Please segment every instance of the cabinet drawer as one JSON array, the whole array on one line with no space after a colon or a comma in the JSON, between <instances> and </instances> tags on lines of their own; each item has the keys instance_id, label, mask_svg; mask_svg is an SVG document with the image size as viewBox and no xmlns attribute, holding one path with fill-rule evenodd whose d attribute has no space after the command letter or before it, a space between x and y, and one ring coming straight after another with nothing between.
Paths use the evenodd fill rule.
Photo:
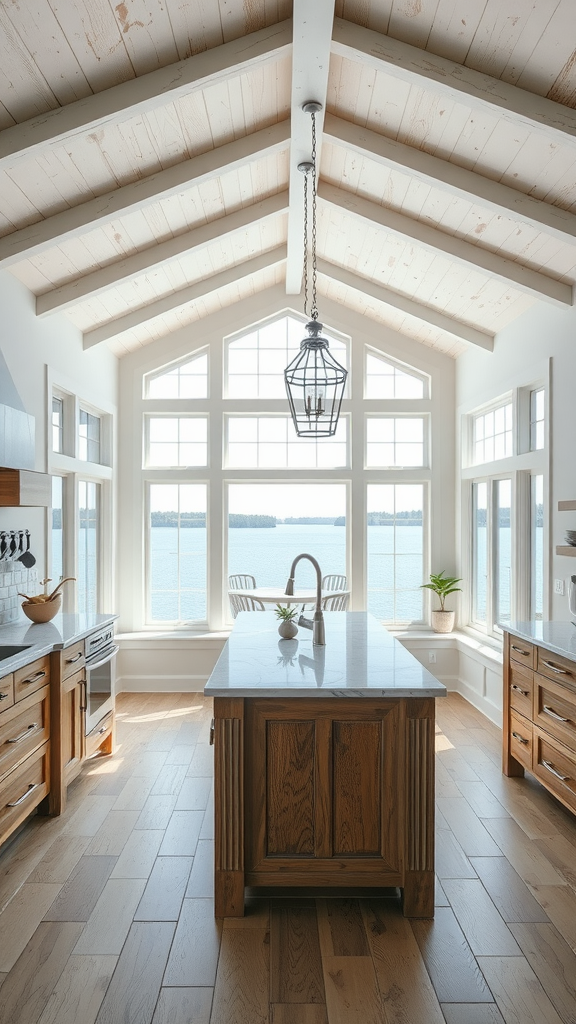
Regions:
<instances>
[{"instance_id":1,"label":"cabinet drawer","mask_svg":"<svg viewBox=\"0 0 576 1024\"><path fill-rule=\"evenodd\" d=\"M576 695L576 663L568 659L550 652L542 648L538 648L537 663L536 669L540 674L573 688Z\"/></svg>"},{"instance_id":2,"label":"cabinet drawer","mask_svg":"<svg viewBox=\"0 0 576 1024\"><path fill-rule=\"evenodd\" d=\"M50 655L46 656L21 669L17 670L14 674L14 696L16 702L28 696L46 685L50 680Z\"/></svg>"},{"instance_id":3,"label":"cabinet drawer","mask_svg":"<svg viewBox=\"0 0 576 1024\"><path fill-rule=\"evenodd\" d=\"M533 772L539 780L571 810L576 811L576 754L535 727L534 732L534 747Z\"/></svg>"},{"instance_id":4,"label":"cabinet drawer","mask_svg":"<svg viewBox=\"0 0 576 1024\"><path fill-rule=\"evenodd\" d=\"M2 712L13 705L14 701L14 684L13 675L11 674L2 679L0 682L0 712Z\"/></svg>"},{"instance_id":5,"label":"cabinet drawer","mask_svg":"<svg viewBox=\"0 0 576 1024\"><path fill-rule=\"evenodd\" d=\"M110 735L112 731L114 723L114 712L112 711L105 716L92 731L86 735L86 744L85 749L86 757L91 757L100 747L103 743Z\"/></svg>"},{"instance_id":6,"label":"cabinet drawer","mask_svg":"<svg viewBox=\"0 0 576 1024\"><path fill-rule=\"evenodd\" d=\"M85 665L85 652L84 639L67 648L61 652L61 677L63 680L75 673Z\"/></svg>"},{"instance_id":7,"label":"cabinet drawer","mask_svg":"<svg viewBox=\"0 0 576 1024\"><path fill-rule=\"evenodd\" d=\"M554 681L537 674L534 678L535 684L533 721L541 728L555 737L576 752L576 694Z\"/></svg>"},{"instance_id":8,"label":"cabinet drawer","mask_svg":"<svg viewBox=\"0 0 576 1024\"><path fill-rule=\"evenodd\" d=\"M0 778L10 771L33 751L47 740L50 734L50 713L49 700L50 688L46 686L39 691L17 703L0 717Z\"/></svg>"},{"instance_id":9,"label":"cabinet drawer","mask_svg":"<svg viewBox=\"0 0 576 1024\"><path fill-rule=\"evenodd\" d=\"M530 669L536 668L536 649L534 645L524 640L519 639L510 634L510 659L521 664Z\"/></svg>"},{"instance_id":10,"label":"cabinet drawer","mask_svg":"<svg viewBox=\"0 0 576 1024\"><path fill-rule=\"evenodd\" d=\"M533 671L511 661L510 666L510 677L509 681L510 691L510 706L526 718L531 719L532 711Z\"/></svg>"},{"instance_id":11,"label":"cabinet drawer","mask_svg":"<svg viewBox=\"0 0 576 1024\"><path fill-rule=\"evenodd\" d=\"M532 723L511 710L510 715L510 753L521 763L527 768L531 770L532 764Z\"/></svg>"},{"instance_id":12,"label":"cabinet drawer","mask_svg":"<svg viewBox=\"0 0 576 1024\"><path fill-rule=\"evenodd\" d=\"M0 782L0 844L19 825L49 792L49 743L47 742L31 755Z\"/></svg>"}]
</instances>

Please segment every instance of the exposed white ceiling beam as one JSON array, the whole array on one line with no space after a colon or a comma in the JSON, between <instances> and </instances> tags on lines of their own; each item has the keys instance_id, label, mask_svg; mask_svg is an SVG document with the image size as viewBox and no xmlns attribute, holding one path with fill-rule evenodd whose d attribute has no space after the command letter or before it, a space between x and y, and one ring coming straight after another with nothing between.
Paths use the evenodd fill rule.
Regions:
<instances>
[{"instance_id":1,"label":"exposed white ceiling beam","mask_svg":"<svg viewBox=\"0 0 576 1024\"><path fill-rule=\"evenodd\" d=\"M304 185L302 172L298 171L298 163L311 160L311 115L302 111L302 106L306 101L315 100L322 104L322 109L316 116L317 138L317 169L320 165L322 132L326 102L331 42L335 0L293 0L293 36L291 114L292 133L290 157L290 174L289 187L290 203L288 216L286 290L288 294L299 294L301 290L303 263L303 226L304 210L303 193Z\"/></svg>"},{"instance_id":2,"label":"exposed white ceiling beam","mask_svg":"<svg viewBox=\"0 0 576 1024\"><path fill-rule=\"evenodd\" d=\"M37 297L36 302L36 314L40 316L67 309L124 282L152 271L184 254L207 247L211 242L226 237L286 212L288 207L288 192L284 191L182 234L155 245L83 276Z\"/></svg>"},{"instance_id":3,"label":"exposed white ceiling beam","mask_svg":"<svg viewBox=\"0 0 576 1024\"><path fill-rule=\"evenodd\" d=\"M443 331L451 336L492 352L494 345L494 336L458 321L449 316L391 290L373 281L323 259L318 259L318 271L320 275L354 290Z\"/></svg>"},{"instance_id":4,"label":"exposed white ceiling beam","mask_svg":"<svg viewBox=\"0 0 576 1024\"><path fill-rule=\"evenodd\" d=\"M27 259L69 238L77 236L110 220L200 185L211 178L223 175L288 148L290 140L290 121L286 120L124 186L4 236L0 240L0 265L6 268L23 259Z\"/></svg>"},{"instance_id":5,"label":"exposed white ceiling beam","mask_svg":"<svg viewBox=\"0 0 576 1024\"><path fill-rule=\"evenodd\" d=\"M125 120L141 112L163 106L194 90L201 90L287 56L290 52L292 40L292 21L288 20L257 31L82 99L39 115L0 133L0 167L4 161L9 165L43 147L59 144L77 134L95 130L108 122Z\"/></svg>"},{"instance_id":6,"label":"exposed white ceiling beam","mask_svg":"<svg viewBox=\"0 0 576 1024\"><path fill-rule=\"evenodd\" d=\"M83 347L87 349L106 341L153 319L205 297L219 290L264 270L270 269L285 263L287 246L283 245L209 277L198 281L91 330L83 334Z\"/></svg>"},{"instance_id":7,"label":"exposed white ceiling beam","mask_svg":"<svg viewBox=\"0 0 576 1024\"><path fill-rule=\"evenodd\" d=\"M411 240L426 249L461 264L489 275L534 297L551 303L562 308L572 305L572 287L465 240L448 234L428 224L409 217L336 187L321 183L318 194L321 201L338 208L348 214L377 227L383 228L389 233Z\"/></svg>"},{"instance_id":8,"label":"exposed white ceiling beam","mask_svg":"<svg viewBox=\"0 0 576 1024\"><path fill-rule=\"evenodd\" d=\"M576 236L576 215L532 197L475 172L429 154L327 113L324 128L324 141L351 150L385 167L396 169L430 185L448 191L467 200L480 203L497 214L504 214L520 223L529 223L566 243L574 243Z\"/></svg>"},{"instance_id":9,"label":"exposed white ceiling beam","mask_svg":"<svg viewBox=\"0 0 576 1024\"><path fill-rule=\"evenodd\" d=\"M490 109L497 118L516 125L522 122L530 131L542 131L548 140L567 143L576 140L576 111L568 107L449 60L356 24L336 18L334 24L332 52L380 72L384 72L411 83L418 83L422 88L447 94L453 100L460 99L474 109Z\"/></svg>"}]
</instances>

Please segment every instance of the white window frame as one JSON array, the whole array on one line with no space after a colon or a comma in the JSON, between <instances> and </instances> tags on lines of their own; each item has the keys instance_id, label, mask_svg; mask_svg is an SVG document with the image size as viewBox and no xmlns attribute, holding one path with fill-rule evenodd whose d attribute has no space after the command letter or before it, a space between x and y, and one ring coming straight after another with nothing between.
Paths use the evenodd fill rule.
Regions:
<instances>
[{"instance_id":1,"label":"white window frame","mask_svg":"<svg viewBox=\"0 0 576 1024\"><path fill-rule=\"evenodd\" d=\"M364 465L365 469L370 471L393 470L403 471L407 469L421 470L430 468L430 414L414 410L400 413L383 410L377 414L373 411L366 414ZM384 419L398 420L403 419L421 419L423 423L423 458L422 463L416 466L368 466L368 436L367 425L370 420L382 420ZM419 400L401 400L414 402Z\"/></svg>"},{"instance_id":2,"label":"white window frame","mask_svg":"<svg viewBox=\"0 0 576 1024\"><path fill-rule=\"evenodd\" d=\"M365 345L363 368L363 397L365 402L405 402L410 406L414 403L430 400L431 394L431 382L430 375L379 350L369 343ZM367 397L368 375L368 355L389 364L399 371L415 378L423 383L423 393L421 398L410 399L406 398L394 398L388 399L376 397Z\"/></svg>"},{"instance_id":3,"label":"white window frame","mask_svg":"<svg viewBox=\"0 0 576 1024\"><path fill-rule=\"evenodd\" d=\"M488 573L486 625L474 621L473 595L474 577L473 518L473 483L487 482L489 516L492 517L494 483L501 479L510 479L512 483L511 546L511 576L510 613L512 621L530 619L532 611L531 476L542 475L544 485L544 574L543 617L548 618L550 598L549 577L549 547L550 525L549 491L550 469L549 460L550 366L548 362L535 380L515 386L483 406L462 411L462 447L461 548L461 574L464 579L462 601L463 628L467 631L485 635L501 644L502 632L492 625L496 583L493 539L489 530L487 560ZM473 424L475 416L503 406L511 401L513 409L513 454L509 457L484 464L473 464ZM540 387L545 388L545 448L530 451L530 392Z\"/></svg>"},{"instance_id":4,"label":"white window frame","mask_svg":"<svg viewBox=\"0 0 576 1024\"><path fill-rule=\"evenodd\" d=\"M143 374L142 381L142 397L147 402L170 403L197 402L206 401L210 396L210 358L208 346L204 345L197 350L193 350L186 355L161 366L160 368ZM167 374L174 370L186 365L205 354L207 361L206 396L195 399L187 398L155 398L148 395L149 386L151 381Z\"/></svg>"},{"instance_id":5,"label":"white window frame","mask_svg":"<svg viewBox=\"0 0 576 1024\"><path fill-rule=\"evenodd\" d=\"M243 411L225 411L224 416L224 427L223 466L226 471L236 469L243 472L249 473L253 471L260 472L262 468L253 466L241 467L233 467L229 465L229 419L256 419L263 418L270 419L274 418L291 420L289 412L271 414L257 410L249 412ZM309 467L310 472L327 472L331 473L344 471L350 468L350 443L351 437L350 414L341 412L339 419L339 424L343 422L346 426L346 461L344 465L335 467L332 469L324 467ZM293 473L293 467L272 467L271 471L275 473L282 472ZM309 445L313 444L312 440L304 439L301 444ZM294 467L294 472L307 471L307 466L299 469ZM316 441L318 445L322 444L324 439Z\"/></svg>"},{"instance_id":6,"label":"white window frame","mask_svg":"<svg viewBox=\"0 0 576 1024\"><path fill-rule=\"evenodd\" d=\"M116 450L116 407L106 402L97 407L66 378L48 367L46 381L46 406L48 411L46 435L46 458L47 472L63 477L63 571L65 576L78 576L78 529L79 525L78 484L80 480L100 484L99 498L98 583L97 612L106 612L114 607L115 583L114 577L115 547L114 513L115 509L114 472L114 454ZM78 458L79 407L101 418L100 463L91 463ZM64 400L64 452L58 453L52 450L52 395ZM46 513L46 529L45 558L48 577L52 571L50 508ZM75 612L77 607L75 586L64 587L63 608L64 612Z\"/></svg>"},{"instance_id":7,"label":"white window frame","mask_svg":"<svg viewBox=\"0 0 576 1024\"><path fill-rule=\"evenodd\" d=\"M143 458L144 464L147 469L180 469L197 468L206 471L207 467L210 463L210 449L209 445L210 433L209 415L196 412L183 411L181 409L177 412L146 412L144 419L144 443ZM150 452L150 421L153 419L202 420L206 422L207 430L206 448L207 452L206 462L193 467L181 466L172 466L160 465L149 462ZM173 400L176 401L194 401L192 400Z\"/></svg>"}]
</instances>

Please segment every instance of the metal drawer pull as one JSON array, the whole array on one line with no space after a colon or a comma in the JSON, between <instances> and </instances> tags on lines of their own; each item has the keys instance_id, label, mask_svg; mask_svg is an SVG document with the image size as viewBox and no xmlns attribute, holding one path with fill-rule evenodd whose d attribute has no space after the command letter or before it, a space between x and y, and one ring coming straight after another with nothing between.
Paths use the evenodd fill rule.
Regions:
<instances>
[{"instance_id":1,"label":"metal drawer pull","mask_svg":"<svg viewBox=\"0 0 576 1024\"><path fill-rule=\"evenodd\" d=\"M37 788L42 784L38 783L34 784L30 783L28 788L26 792L17 800L13 802L7 804L7 807L15 807L23 803L34 791Z\"/></svg>"},{"instance_id":2,"label":"metal drawer pull","mask_svg":"<svg viewBox=\"0 0 576 1024\"><path fill-rule=\"evenodd\" d=\"M511 689L525 696L528 696L528 691L523 690L522 688L515 684L512 684Z\"/></svg>"},{"instance_id":3,"label":"metal drawer pull","mask_svg":"<svg viewBox=\"0 0 576 1024\"><path fill-rule=\"evenodd\" d=\"M572 674L567 670L565 670L556 666L552 663L543 659L543 664L549 668L557 674Z\"/></svg>"},{"instance_id":4,"label":"metal drawer pull","mask_svg":"<svg viewBox=\"0 0 576 1024\"><path fill-rule=\"evenodd\" d=\"M36 673L32 678L22 680L21 685L29 685L37 681L45 676L46 672L43 670Z\"/></svg>"},{"instance_id":5,"label":"metal drawer pull","mask_svg":"<svg viewBox=\"0 0 576 1024\"><path fill-rule=\"evenodd\" d=\"M518 733L516 732L512 732L512 736L518 741L523 744L527 745L529 741Z\"/></svg>"},{"instance_id":6,"label":"metal drawer pull","mask_svg":"<svg viewBox=\"0 0 576 1024\"><path fill-rule=\"evenodd\" d=\"M525 651L513 645L511 645L511 649L518 653L519 653L523 656L529 656L530 651Z\"/></svg>"},{"instance_id":7,"label":"metal drawer pull","mask_svg":"<svg viewBox=\"0 0 576 1024\"><path fill-rule=\"evenodd\" d=\"M80 651L77 655L72 658L66 659L67 664L72 664L76 662L81 659L83 655Z\"/></svg>"},{"instance_id":8,"label":"metal drawer pull","mask_svg":"<svg viewBox=\"0 0 576 1024\"><path fill-rule=\"evenodd\" d=\"M555 712L551 708L547 706L543 706L543 711L548 715L554 719L564 723L569 722L569 719L563 717Z\"/></svg>"},{"instance_id":9,"label":"metal drawer pull","mask_svg":"<svg viewBox=\"0 0 576 1024\"><path fill-rule=\"evenodd\" d=\"M556 770L550 762L543 760L542 765L556 777L562 781L569 781L571 777L562 774Z\"/></svg>"},{"instance_id":10,"label":"metal drawer pull","mask_svg":"<svg viewBox=\"0 0 576 1024\"><path fill-rule=\"evenodd\" d=\"M215 727L215 722L214 718L213 718L210 725L209 742L210 745L214 745Z\"/></svg>"},{"instance_id":11,"label":"metal drawer pull","mask_svg":"<svg viewBox=\"0 0 576 1024\"><path fill-rule=\"evenodd\" d=\"M6 740L6 743L16 744L22 741L26 738L31 735L31 733L39 728L38 723L32 723L20 734L17 737Z\"/></svg>"},{"instance_id":12,"label":"metal drawer pull","mask_svg":"<svg viewBox=\"0 0 576 1024\"><path fill-rule=\"evenodd\" d=\"M2 701L9 698L9 693L7 692L1 692L0 695L0 701Z\"/></svg>"}]
</instances>

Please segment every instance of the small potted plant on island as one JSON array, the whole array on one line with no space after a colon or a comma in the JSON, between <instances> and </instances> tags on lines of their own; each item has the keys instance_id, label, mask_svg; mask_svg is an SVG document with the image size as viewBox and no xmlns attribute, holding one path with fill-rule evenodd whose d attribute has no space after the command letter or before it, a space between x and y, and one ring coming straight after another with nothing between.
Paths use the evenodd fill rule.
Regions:
<instances>
[{"instance_id":1,"label":"small potted plant on island","mask_svg":"<svg viewBox=\"0 0 576 1024\"><path fill-rule=\"evenodd\" d=\"M297 609L293 606L283 606L277 603L276 608L276 617L281 620L278 628L278 632L283 639L292 639L298 634L298 628L294 620L297 614Z\"/></svg>"},{"instance_id":2,"label":"small potted plant on island","mask_svg":"<svg viewBox=\"0 0 576 1024\"><path fill-rule=\"evenodd\" d=\"M443 571L438 574L430 574L430 582L421 586L423 588L432 590L438 597L440 601L440 609L433 610L431 614L431 620L432 628L435 632L444 633L449 633L454 629L455 611L450 611L445 609L445 600L447 596L462 589L454 585L461 581L461 578L447 577Z\"/></svg>"}]
</instances>

